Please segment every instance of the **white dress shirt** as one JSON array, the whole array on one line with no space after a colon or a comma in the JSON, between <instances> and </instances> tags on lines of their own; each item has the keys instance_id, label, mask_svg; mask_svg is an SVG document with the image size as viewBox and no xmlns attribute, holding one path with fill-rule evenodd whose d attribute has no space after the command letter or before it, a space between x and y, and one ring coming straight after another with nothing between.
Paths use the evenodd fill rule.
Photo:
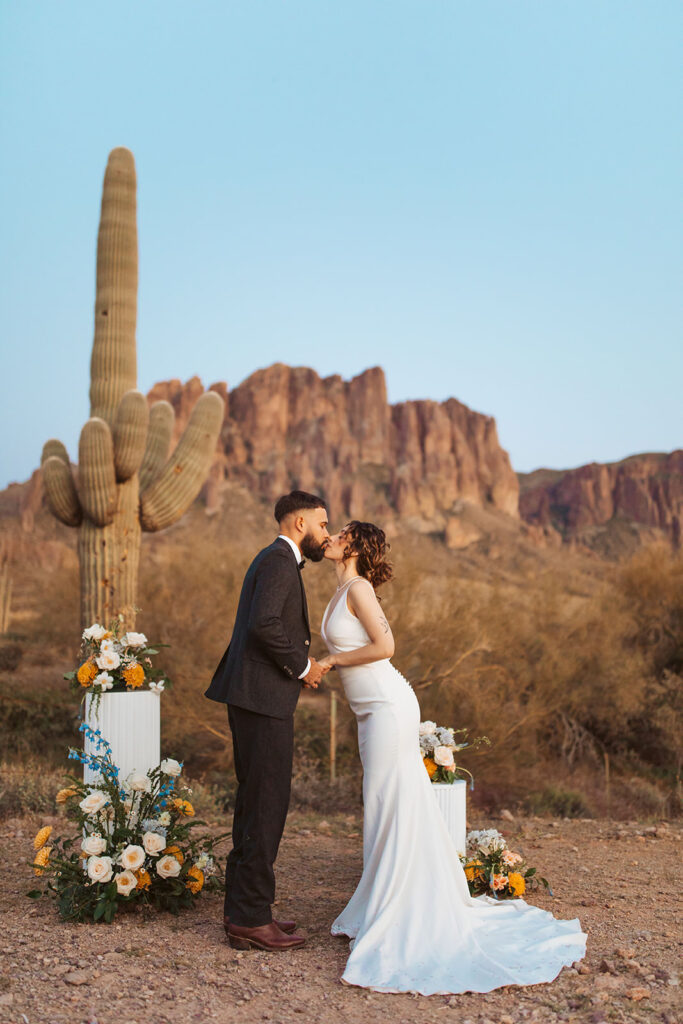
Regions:
<instances>
[{"instance_id":1,"label":"white dress shirt","mask_svg":"<svg viewBox=\"0 0 683 1024\"><path fill-rule=\"evenodd\" d=\"M296 558L297 567L302 560L302 556L299 547L292 539L285 535L281 534L278 535L278 539L283 539L289 544ZM298 678L302 679L309 673L311 666L311 662L309 658L305 669Z\"/></svg>"}]
</instances>

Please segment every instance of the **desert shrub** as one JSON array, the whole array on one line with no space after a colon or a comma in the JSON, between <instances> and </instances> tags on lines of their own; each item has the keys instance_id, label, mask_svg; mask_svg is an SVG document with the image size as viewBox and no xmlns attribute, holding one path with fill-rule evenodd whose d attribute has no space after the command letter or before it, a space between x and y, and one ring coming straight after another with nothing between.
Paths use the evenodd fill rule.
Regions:
<instances>
[{"instance_id":1,"label":"desert shrub","mask_svg":"<svg viewBox=\"0 0 683 1024\"><path fill-rule=\"evenodd\" d=\"M21 661L23 654L23 649L20 643L4 639L0 644L0 672L15 672Z\"/></svg>"},{"instance_id":2,"label":"desert shrub","mask_svg":"<svg viewBox=\"0 0 683 1024\"><path fill-rule=\"evenodd\" d=\"M57 770L46 770L45 765L35 761L21 764L4 762L0 766L0 820L34 813L45 814L55 813L55 796L62 784L62 776Z\"/></svg>"},{"instance_id":3,"label":"desert shrub","mask_svg":"<svg viewBox=\"0 0 683 1024\"><path fill-rule=\"evenodd\" d=\"M558 785L544 787L542 790L530 793L524 801L525 807L530 813L541 815L549 815L559 817L578 817L591 816L591 812L582 793L564 788Z\"/></svg>"}]
</instances>

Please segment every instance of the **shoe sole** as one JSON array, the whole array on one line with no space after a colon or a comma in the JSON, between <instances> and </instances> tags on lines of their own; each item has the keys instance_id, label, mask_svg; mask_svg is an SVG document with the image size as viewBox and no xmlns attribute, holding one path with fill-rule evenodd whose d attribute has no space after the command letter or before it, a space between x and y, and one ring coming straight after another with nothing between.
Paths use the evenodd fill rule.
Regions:
<instances>
[{"instance_id":1,"label":"shoe sole","mask_svg":"<svg viewBox=\"0 0 683 1024\"><path fill-rule=\"evenodd\" d=\"M296 930L296 923L293 927L283 928L279 926L284 933L289 935L293 934ZM225 932L227 937L229 937L228 927L224 925Z\"/></svg>"},{"instance_id":2,"label":"shoe sole","mask_svg":"<svg viewBox=\"0 0 683 1024\"><path fill-rule=\"evenodd\" d=\"M272 946L260 943L256 940L238 936L228 935L229 944L233 948L239 950L247 950L254 949L271 952L279 952L299 948L303 945L305 940L290 943L286 945Z\"/></svg>"}]
</instances>

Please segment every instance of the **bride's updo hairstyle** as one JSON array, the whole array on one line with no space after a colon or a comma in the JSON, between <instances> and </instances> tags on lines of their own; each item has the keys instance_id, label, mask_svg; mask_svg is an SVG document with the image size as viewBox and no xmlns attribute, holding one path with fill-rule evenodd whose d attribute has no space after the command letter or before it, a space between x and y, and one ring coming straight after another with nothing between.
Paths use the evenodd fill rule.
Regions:
<instances>
[{"instance_id":1,"label":"bride's updo hairstyle","mask_svg":"<svg viewBox=\"0 0 683 1024\"><path fill-rule=\"evenodd\" d=\"M389 546L384 531L372 523L351 520L345 528L345 537L346 545L344 553L344 560L355 554L358 558L357 568L358 574L369 580L375 589L392 578L393 574L392 567L386 557Z\"/></svg>"}]
</instances>

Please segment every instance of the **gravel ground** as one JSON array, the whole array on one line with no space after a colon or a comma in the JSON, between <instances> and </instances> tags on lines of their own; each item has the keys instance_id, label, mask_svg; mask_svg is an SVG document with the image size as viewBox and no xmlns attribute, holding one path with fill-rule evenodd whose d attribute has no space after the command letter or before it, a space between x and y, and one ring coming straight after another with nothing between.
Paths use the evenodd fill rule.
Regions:
<instances>
[{"instance_id":1,"label":"gravel ground","mask_svg":"<svg viewBox=\"0 0 683 1024\"><path fill-rule=\"evenodd\" d=\"M296 918L309 940L301 950L284 954L233 951L226 942L221 923L222 899L210 895L182 916L131 914L109 926L62 924L52 903L28 900L24 895L36 882L26 863L33 834L47 819L22 818L5 821L0 829L2 875L0 950L0 1023L5 1024L176 1024L209 1021L225 1022L267 1021L273 1024L332 1022L395 1024L516 1024L521 1021L556 1022L644 1021L680 1024L678 974L681 942L679 885L672 886L680 865L683 835L680 822L651 824L598 820L473 818L471 828L497 827L551 882L555 896L535 891L527 899L563 918L579 917L588 936L587 958L549 984L500 989L488 994L425 997L371 993L339 983L347 952L347 940L329 936L329 925L349 897L360 874L362 855L359 819L342 816L328 819L291 813L278 864L279 914Z\"/></svg>"}]
</instances>

